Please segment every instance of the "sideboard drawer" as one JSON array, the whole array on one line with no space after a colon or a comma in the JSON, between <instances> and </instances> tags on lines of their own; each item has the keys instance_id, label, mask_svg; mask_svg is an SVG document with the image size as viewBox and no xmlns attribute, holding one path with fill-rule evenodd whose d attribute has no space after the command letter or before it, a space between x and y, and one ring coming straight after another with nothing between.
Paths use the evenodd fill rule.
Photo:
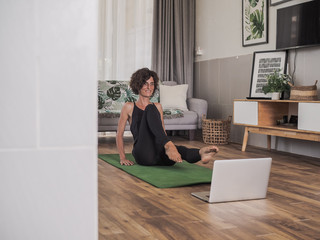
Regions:
<instances>
[{"instance_id":1,"label":"sideboard drawer","mask_svg":"<svg viewBox=\"0 0 320 240\"><path fill-rule=\"evenodd\" d=\"M320 132L320 103L299 103L298 108L298 129L301 130L316 131Z\"/></svg>"},{"instance_id":2,"label":"sideboard drawer","mask_svg":"<svg viewBox=\"0 0 320 240\"><path fill-rule=\"evenodd\" d=\"M238 101L234 101L234 117L233 117L235 125L236 124L257 125L258 125L258 102Z\"/></svg>"}]
</instances>

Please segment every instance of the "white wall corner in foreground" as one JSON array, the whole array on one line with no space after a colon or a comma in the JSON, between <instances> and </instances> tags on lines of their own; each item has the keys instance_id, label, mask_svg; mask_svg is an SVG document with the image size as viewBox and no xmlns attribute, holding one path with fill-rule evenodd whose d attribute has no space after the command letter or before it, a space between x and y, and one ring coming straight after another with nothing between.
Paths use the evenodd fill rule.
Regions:
<instances>
[{"instance_id":1,"label":"white wall corner in foreground","mask_svg":"<svg viewBox=\"0 0 320 240\"><path fill-rule=\"evenodd\" d=\"M98 0L75 0L63 1L36 0L26 1L0 1L0 79L0 196L0 240L72 240L98 240L97 165L97 116L96 112L97 94Z\"/></svg>"}]
</instances>

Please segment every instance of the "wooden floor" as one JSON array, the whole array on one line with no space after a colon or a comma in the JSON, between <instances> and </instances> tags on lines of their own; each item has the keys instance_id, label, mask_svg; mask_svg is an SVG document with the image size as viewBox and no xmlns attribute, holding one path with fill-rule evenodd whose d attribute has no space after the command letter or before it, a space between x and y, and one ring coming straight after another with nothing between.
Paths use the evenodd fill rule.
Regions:
<instances>
[{"instance_id":1,"label":"wooden floor","mask_svg":"<svg viewBox=\"0 0 320 240\"><path fill-rule=\"evenodd\" d=\"M99 239L180 239L247 239L298 239L309 240L320 239L320 159L267 150L248 146L246 152L241 152L241 145L237 144L222 145L216 159L263 157L271 156L273 160L268 191L266 199L223 203L209 204L197 199L190 195L191 191L209 191L210 185L206 184L187 187L160 189L152 186L98 159L99 176ZM99 154L116 153L115 137L99 137ZM192 141L179 137L172 138L176 144L192 147L201 147L206 145L200 141ZM126 152L131 153L132 137L125 137ZM205 167L212 168L212 162Z\"/></svg>"}]
</instances>

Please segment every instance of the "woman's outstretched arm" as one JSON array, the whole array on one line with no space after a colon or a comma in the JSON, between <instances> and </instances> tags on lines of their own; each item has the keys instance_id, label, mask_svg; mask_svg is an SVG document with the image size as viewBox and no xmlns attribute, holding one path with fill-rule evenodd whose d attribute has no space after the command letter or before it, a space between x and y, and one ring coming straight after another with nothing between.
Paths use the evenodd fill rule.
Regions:
<instances>
[{"instance_id":1,"label":"woman's outstretched arm","mask_svg":"<svg viewBox=\"0 0 320 240\"><path fill-rule=\"evenodd\" d=\"M120 159L120 164L123 165L127 165L129 166L134 164L133 162L127 159L126 159L124 147L123 135L124 133L126 124L129 119L130 115L131 115L133 110L132 103L127 102L122 108L120 116L118 123L116 139L117 148L119 153Z\"/></svg>"}]
</instances>

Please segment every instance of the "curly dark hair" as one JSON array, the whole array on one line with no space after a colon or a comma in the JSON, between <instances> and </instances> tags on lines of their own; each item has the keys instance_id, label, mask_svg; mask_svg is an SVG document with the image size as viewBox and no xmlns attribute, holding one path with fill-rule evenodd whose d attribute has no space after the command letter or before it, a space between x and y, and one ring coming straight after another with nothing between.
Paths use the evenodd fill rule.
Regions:
<instances>
[{"instance_id":1,"label":"curly dark hair","mask_svg":"<svg viewBox=\"0 0 320 240\"><path fill-rule=\"evenodd\" d=\"M135 94L139 94L139 92L142 88L143 86L150 77L152 77L154 81L154 89L155 91L158 87L159 82L159 78L156 72L152 71L147 68L143 68L136 71L136 72L132 74L130 82L130 86L132 90Z\"/></svg>"}]
</instances>

